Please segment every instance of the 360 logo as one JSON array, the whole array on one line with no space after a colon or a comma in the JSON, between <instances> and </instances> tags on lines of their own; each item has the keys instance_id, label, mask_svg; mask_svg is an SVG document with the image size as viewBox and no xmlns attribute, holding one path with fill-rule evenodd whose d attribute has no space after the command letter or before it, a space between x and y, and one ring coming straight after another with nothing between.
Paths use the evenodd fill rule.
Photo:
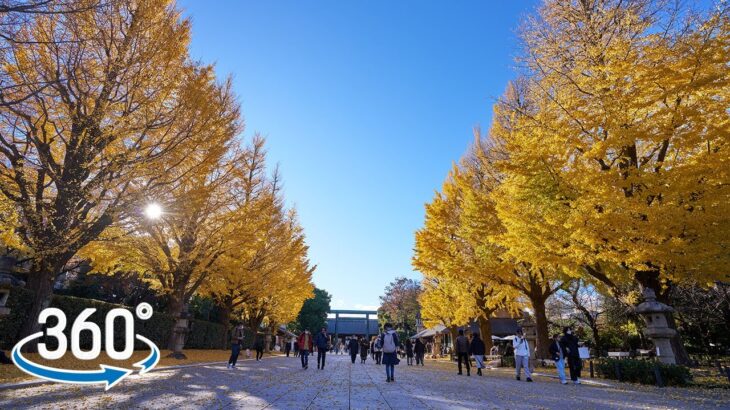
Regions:
<instances>
[{"instance_id":1,"label":"360 logo","mask_svg":"<svg viewBox=\"0 0 730 410\"><path fill-rule=\"evenodd\" d=\"M44 332L37 332L19 341L12 349L11 357L16 366L26 373L47 380L64 383L83 384L105 384L106 391L134 372L135 370L100 364L100 370L75 370L55 368L35 363L27 359L21 352L23 345L44 335ZM160 358L159 348L150 340L134 332L134 317L128 309L114 308L107 313L104 324L105 330L104 347L107 355L114 360L127 360L133 355L135 338L146 344L151 352L146 358L132 365L140 368L139 375L144 374L156 366ZM87 320L97 309L87 307L73 322L70 335L71 352L78 360L94 360L100 355L102 339L100 326ZM68 340L63 332L67 323L66 315L58 308L45 308L39 316L38 323L45 324L51 316L57 320L57 324L46 329L45 334L56 339L58 346L54 349L49 349L46 343L38 343L38 352L44 359L55 360L64 356L68 348ZM117 350L114 343L114 324L116 320L122 320L124 324L124 341L122 350ZM146 320L152 316L152 307L147 303L140 303L134 311L139 319ZM91 333L91 349L83 350L80 345L80 335L83 330Z\"/></svg>"}]
</instances>

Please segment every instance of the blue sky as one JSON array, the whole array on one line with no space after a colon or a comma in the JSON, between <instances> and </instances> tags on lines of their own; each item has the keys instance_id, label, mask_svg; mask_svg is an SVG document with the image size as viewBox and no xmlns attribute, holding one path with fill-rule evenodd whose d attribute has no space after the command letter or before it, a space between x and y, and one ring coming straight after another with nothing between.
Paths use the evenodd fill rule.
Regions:
<instances>
[{"instance_id":1,"label":"blue sky","mask_svg":"<svg viewBox=\"0 0 730 410\"><path fill-rule=\"evenodd\" d=\"M432 198L454 161L458 160L472 140L472 127L488 128L493 103L514 75L513 59L518 50L516 30L521 17L534 9L536 1L223 1L183 0L178 3L193 20L192 57L215 65L220 76L232 75L245 117L247 137L258 131L267 137L270 164L279 163L284 178L287 201L298 209L307 237L312 262L318 265L313 282L331 293L335 308L375 308L385 287L395 276L421 277L410 265L415 231L423 224L424 204Z\"/></svg>"}]
</instances>

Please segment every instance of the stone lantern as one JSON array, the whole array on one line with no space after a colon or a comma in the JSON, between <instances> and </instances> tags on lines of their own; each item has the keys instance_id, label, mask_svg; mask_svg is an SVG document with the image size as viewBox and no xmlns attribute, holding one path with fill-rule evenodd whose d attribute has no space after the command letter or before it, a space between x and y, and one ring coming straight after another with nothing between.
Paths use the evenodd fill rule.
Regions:
<instances>
[{"instance_id":1,"label":"stone lantern","mask_svg":"<svg viewBox=\"0 0 730 410\"><path fill-rule=\"evenodd\" d=\"M173 341L172 352L167 357L178 359L185 359L187 358L183 351L187 335L190 331L190 325L188 309L188 305L185 304L175 324L173 331Z\"/></svg>"},{"instance_id":2,"label":"stone lantern","mask_svg":"<svg viewBox=\"0 0 730 410\"><path fill-rule=\"evenodd\" d=\"M667 321L667 314L674 312L673 308L663 303L657 301L654 290L650 288L644 288L642 293L644 301L635 308L636 313L640 314L646 323L646 329L643 330L644 335L651 339L655 345L657 358L662 362L668 364L676 364L676 360L674 354L671 344L671 338L675 336L677 332L669 327Z\"/></svg>"},{"instance_id":3,"label":"stone lantern","mask_svg":"<svg viewBox=\"0 0 730 410\"><path fill-rule=\"evenodd\" d=\"M11 290L12 287L21 287L25 286L25 282L18 279L12 275L12 269L15 265L16 261L15 259L7 256L0 257L0 317L3 316L9 315L11 311L7 305Z\"/></svg>"},{"instance_id":4,"label":"stone lantern","mask_svg":"<svg viewBox=\"0 0 730 410\"><path fill-rule=\"evenodd\" d=\"M10 314L10 308L6 307L9 298L11 283L11 279L2 275L0 278L0 316L5 316Z\"/></svg>"}]
</instances>

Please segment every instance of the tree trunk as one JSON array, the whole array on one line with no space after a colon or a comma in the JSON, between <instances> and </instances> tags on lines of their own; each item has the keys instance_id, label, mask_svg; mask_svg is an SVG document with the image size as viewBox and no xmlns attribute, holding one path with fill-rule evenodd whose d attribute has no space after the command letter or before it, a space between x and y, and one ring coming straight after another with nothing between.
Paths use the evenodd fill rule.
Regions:
<instances>
[{"instance_id":1,"label":"tree trunk","mask_svg":"<svg viewBox=\"0 0 730 410\"><path fill-rule=\"evenodd\" d=\"M220 304L221 309L220 314L220 323L225 326L225 329L230 329L231 327L230 321L230 317L232 310L231 305L227 301ZM224 332L222 338L221 345L225 349L228 345L229 338L228 336L228 332Z\"/></svg>"},{"instance_id":2,"label":"tree trunk","mask_svg":"<svg viewBox=\"0 0 730 410\"><path fill-rule=\"evenodd\" d=\"M65 263L59 262L64 259L59 256L56 263L51 262L54 258L46 258L36 261L33 267L29 274L28 281L28 289L34 292L33 301L30 311L26 315L18 340L40 331L42 326L38 323L38 318L41 312L50 305L53 294L53 285L55 280ZM37 340L35 342L26 344L26 350L30 352L35 352Z\"/></svg>"},{"instance_id":3,"label":"tree trunk","mask_svg":"<svg viewBox=\"0 0 730 410\"><path fill-rule=\"evenodd\" d=\"M455 347L456 339L458 335L458 330L457 326L453 325L452 325L448 328L449 330L451 347L451 351L452 355L455 354Z\"/></svg>"},{"instance_id":4,"label":"tree trunk","mask_svg":"<svg viewBox=\"0 0 730 410\"><path fill-rule=\"evenodd\" d=\"M549 348L549 344L548 323L545 308L545 303L546 299L542 294L538 295L533 294L530 298L535 313L537 340L537 358L542 360L549 358L548 350Z\"/></svg>"},{"instance_id":5,"label":"tree trunk","mask_svg":"<svg viewBox=\"0 0 730 410\"><path fill-rule=\"evenodd\" d=\"M662 285L659 279L659 273L658 269L643 271L636 271L635 278L642 288L650 288L654 290L658 301L671 306L671 302L667 297L669 292L662 292ZM682 341L678 330L676 335L670 339L671 344L677 365L690 365L690 359ZM673 313L665 313L667 323L669 328L677 330L676 322Z\"/></svg>"},{"instance_id":6,"label":"tree trunk","mask_svg":"<svg viewBox=\"0 0 730 410\"><path fill-rule=\"evenodd\" d=\"M597 324L595 320L592 320L590 326L593 333L593 338L594 336L596 354L600 357L601 355L602 344L601 344L599 336L599 329Z\"/></svg>"},{"instance_id":7,"label":"tree trunk","mask_svg":"<svg viewBox=\"0 0 730 410\"><path fill-rule=\"evenodd\" d=\"M478 319L479 322L480 336L484 342L487 353L488 354L493 345L492 338L491 323L489 319L484 317L484 315L480 315Z\"/></svg>"},{"instance_id":8,"label":"tree trunk","mask_svg":"<svg viewBox=\"0 0 730 410\"><path fill-rule=\"evenodd\" d=\"M174 291L176 292L171 293L169 302L165 310L165 313L173 317L175 321L170 331L168 339L168 349L173 350L174 348L176 335L175 330L177 323L177 321L181 316L185 304L184 297L181 292Z\"/></svg>"}]
</instances>

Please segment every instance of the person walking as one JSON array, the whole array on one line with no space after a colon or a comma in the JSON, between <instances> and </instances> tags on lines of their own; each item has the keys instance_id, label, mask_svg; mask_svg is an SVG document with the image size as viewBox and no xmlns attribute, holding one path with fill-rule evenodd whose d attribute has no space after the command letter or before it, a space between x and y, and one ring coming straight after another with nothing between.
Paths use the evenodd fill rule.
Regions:
<instances>
[{"instance_id":1,"label":"person walking","mask_svg":"<svg viewBox=\"0 0 730 410\"><path fill-rule=\"evenodd\" d=\"M291 340L287 339L284 346L285 350L286 357L289 357L290 355L292 345Z\"/></svg>"},{"instance_id":2,"label":"person walking","mask_svg":"<svg viewBox=\"0 0 730 410\"><path fill-rule=\"evenodd\" d=\"M380 335L381 334L377 335L375 340L373 344L374 354L375 361L377 365L381 365L382 361L382 348Z\"/></svg>"},{"instance_id":3,"label":"person walking","mask_svg":"<svg viewBox=\"0 0 730 410\"><path fill-rule=\"evenodd\" d=\"M361 364L364 364L366 361L369 349L369 344L368 340L364 337L362 337L360 343L360 352Z\"/></svg>"},{"instance_id":4,"label":"person walking","mask_svg":"<svg viewBox=\"0 0 730 410\"><path fill-rule=\"evenodd\" d=\"M414 350L413 352L413 344L411 340L410 339L406 339L405 344L405 349L408 367L413 365Z\"/></svg>"},{"instance_id":5,"label":"person walking","mask_svg":"<svg viewBox=\"0 0 730 410\"><path fill-rule=\"evenodd\" d=\"M232 333L231 342L231 355L227 364L227 368L235 368L238 357L240 353L241 348L244 337L244 326L239 323L234 329Z\"/></svg>"},{"instance_id":6,"label":"person walking","mask_svg":"<svg viewBox=\"0 0 730 410\"><path fill-rule=\"evenodd\" d=\"M254 348L256 352L256 361L260 361L263 356L264 346L264 342L263 335L257 333L255 336L254 347Z\"/></svg>"},{"instance_id":7,"label":"person walking","mask_svg":"<svg viewBox=\"0 0 730 410\"><path fill-rule=\"evenodd\" d=\"M298 357L299 355L299 349L298 338L295 338L293 343L294 357Z\"/></svg>"},{"instance_id":8,"label":"person walking","mask_svg":"<svg viewBox=\"0 0 730 410\"><path fill-rule=\"evenodd\" d=\"M380 338L380 343L382 347L383 355L382 362L385 366L386 372L386 382L394 382L394 366L398 364L399 360L397 354L397 348L399 344L398 336L390 323L386 323L384 327L385 331Z\"/></svg>"},{"instance_id":9,"label":"person walking","mask_svg":"<svg viewBox=\"0 0 730 410\"><path fill-rule=\"evenodd\" d=\"M566 355L565 348L560 340L560 334L554 334L552 342L549 347L549 351L555 364L558 374L560 380L562 384L567 384L565 373L565 359Z\"/></svg>"},{"instance_id":10,"label":"person walking","mask_svg":"<svg viewBox=\"0 0 730 410\"><path fill-rule=\"evenodd\" d=\"M299 355L301 360L302 368L304 369L308 369L308 357L313 348L313 338L311 334L308 329L304 329L306 330L300 335L298 339Z\"/></svg>"},{"instance_id":11,"label":"person walking","mask_svg":"<svg viewBox=\"0 0 730 410\"><path fill-rule=\"evenodd\" d=\"M329 347L329 338L326 332L326 328L322 327L320 331L315 338L315 344L317 348L317 369L324 369L325 366L326 354Z\"/></svg>"},{"instance_id":12,"label":"person walking","mask_svg":"<svg viewBox=\"0 0 730 410\"><path fill-rule=\"evenodd\" d=\"M464 361L466 369L467 376L470 376L470 365L469 352L470 348L468 340L464 334L464 330L460 328L458 332L459 336L456 338L455 347L458 364L458 375L462 375L462 360Z\"/></svg>"},{"instance_id":13,"label":"person walking","mask_svg":"<svg viewBox=\"0 0 730 410\"><path fill-rule=\"evenodd\" d=\"M354 338L351 338L348 344L348 348L351 358L351 362L354 364L356 360L358 354L359 348L359 344L356 338L352 337Z\"/></svg>"},{"instance_id":14,"label":"person walking","mask_svg":"<svg viewBox=\"0 0 730 410\"><path fill-rule=\"evenodd\" d=\"M470 347L471 353L475 360L477 369L477 374L482 377L482 369L485 368L484 361L484 355L486 352L486 347L484 342L476 332L472 336Z\"/></svg>"},{"instance_id":15,"label":"person walking","mask_svg":"<svg viewBox=\"0 0 730 410\"><path fill-rule=\"evenodd\" d=\"M566 352L570 375L570 377L574 384L581 384L580 379L582 364L579 353L579 346L578 344L579 340L573 333L572 328L569 326L564 328L564 334L560 340Z\"/></svg>"},{"instance_id":16,"label":"person walking","mask_svg":"<svg viewBox=\"0 0 730 410\"><path fill-rule=\"evenodd\" d=\"M516 334L513 340L513 347L515 360L516 374L516 380L520 381L521 369L524 368L527 382L532 382L529 364L530 349L528 341L524 338L522 329L517 329Z\"/></svg>"},{"instance_id":17,"label":"person walking","mask_svg":"<svg viewBox=\"0 0 730 410\"><path fill-rule=\"evenodd\" d=\"M424 364L424 359L426 348L426 347L421 338L419 338L415 340L414 350L416 362L416 365L420 364L422 367Z\"/></svg>"}]
</instances>

